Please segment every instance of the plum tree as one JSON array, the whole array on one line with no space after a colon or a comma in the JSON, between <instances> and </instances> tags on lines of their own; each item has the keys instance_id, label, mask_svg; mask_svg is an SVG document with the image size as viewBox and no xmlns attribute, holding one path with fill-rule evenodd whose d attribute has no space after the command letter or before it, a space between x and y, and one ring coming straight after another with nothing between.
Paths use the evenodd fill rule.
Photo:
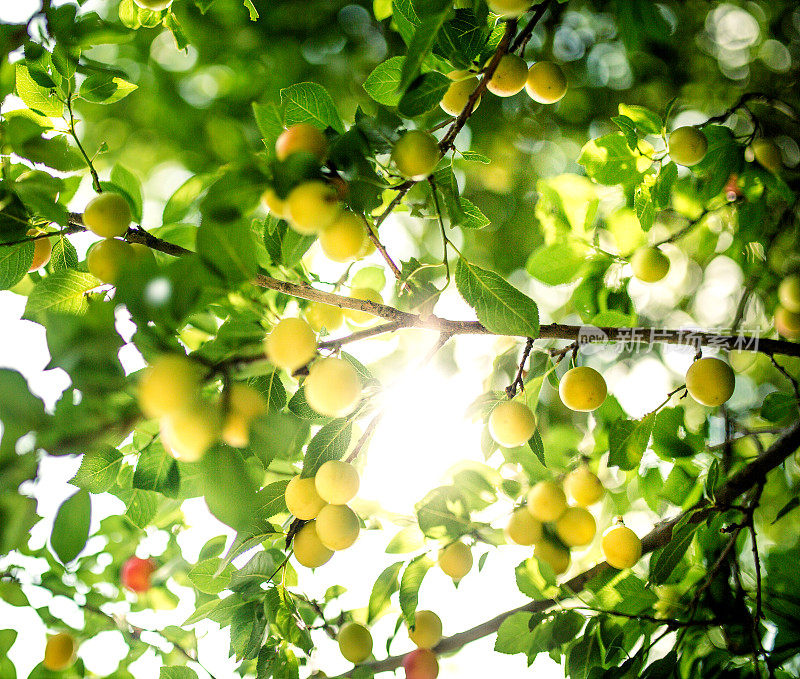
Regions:
<instances>
[{"instance_id":1,"label":"plum tree","mask_svg":"<svg viewBox=\"0 0 800 679\"><path fill-rule=\"evenodd\" d=\"M351 413L357 406L361 398L361 392L362 386L360 377L354 367L344 359L329 357L317 361L309 368L309 373L303 384L307 403L317 412L328 417L343 417Z\"/></svg>"},{"instance_id":2,"label":"plum tree","mask_svg":"<svg viewBox=\"0 0 800 679\"><path fill-rule=\"evenodd\" d=\"M420 648L410 652L403 657L402 665L404 669L406 679L436 679L439 672L438 660L434 652L428 649Z\"/></svg>"},{"instance_id":3,"label":"plum tree","mask_svg":"<svg viewBox=\"0 0 800 679\"><path fill-rule=\"evenodd\" d=\"M534 518L531 513L526 507L521 507L514 510L505 529L506 536L513 542L520 545L530 546L536 543L542 537L542 526L541 522Z\"/></svg>"},{"instance_id":4,"label":"plum tree","mask_svg":"<svg viewBox=\"0 0 800 679\"><path fill-rule=\"evenodd\" d=\"M527 92L534 101L544 104L554 104L563 98L567 90L567 81L562 69L559 65L548 61L540 61L535 63L529 68L525 86Z\"/></svg>"},{"instance_id":5,"label":"plum tree","mask_svg":"<svg viewBox=\"0 0 800 679\"><path fill-rule=\"evenodd\" d=\"M512 96L520 92L524 89L528 76L528 68L527 64L523 58L514 54L506 54L499 61L495 71L492 76L487 85L487 90L497 96L506 97Z\"/></svg>"},{"instance_id":6,"label":"plum tree","mask_svg":"<svg viewBox=\"0 0 800 679\"><path fill-rule=\"evenodd\" d=\"M418 648L430 649L436 646L442 638L442 633L443 629L442 622L437 614L429 610L416 610L414 617L414 623L412 627L409 627L408 633L411 640Z\"/></svg>"},{"instance_id":7,"label":"plum tree","mask_svg":"<svg viewBox=\"0 0 800 679\"><path fill-rule=\"evenodd\" d=\"M607 387L604 377L596 370L587 366L578 366L567 371L559 382L559 395L563 404L569 409L580 412L590 412L600 407L607 397Z\"/></svg>"},{"instance_id":8,"label":"plum tree","mask_svg":"<svg viewBox=\"0 0 800 679\"><path fill-rule=\"evenodd\" d=\"M134 0L135 4L144 9L147 9L153 11L162 11L168 8L172 5L173 0Z\"/></svg>"},{"instance_id":9,"label":"plum tree","mask_svg":"<svg viewBox=\"0 0 800 679\"><path fill-rule=\"evenodd\" d=\"M446 546L439 551L437 561L438 566L443 572L454 580L459 581L472 570L473 558L470 548L462 542L456 541Z\"/></svg>"},{"instance_id":10,"label":"plum tree","mask_svg":"<svg viewBox=\"0 0 800 679\"><path fill-rule=\"evenodd\" d=\"M355 326L363 326L368 325L376 319L375 315L367 311L349 309L345 309L343 313L346 319ZM371 288L361 287L356 287L351 289L350 296L354 298L377 303L382 304L383 300L379 292Z\"/></svg>"},{"instance_id":11,"label":"plum tree","mask_svg":"<svg viewBox=\"0 0 800 679\"><path fill-rule=\"evenodd\" d=\"M534 0L488 0L489 7L492 12L502 17L511 18L517 18L529 10Z\"/></svg>"},{"instance_id":12,"label":"plum tree","mask_svg":"<svg viewBox=\"0 0 800 679\"><path fill-rule=\"evenodd\" d=\"M568 507L555 523L555 529L558 536L565 545L569 547L576 547L588 545L592 540L596 532L596 523L594 517L589 511L582 507Z\"/></svg>"},{"instance_id":13,"label":"plum tree","mask_svg":"<svg viewBox=\"0 0 800 679\"><path fill-rule=\"evenodd\" d=\"M781 282L778 288L778 298L781 306L790 312L795 314L800 313L800 275L796 274L792 274L784 278Z\"/></svg>"},{"instance_id":14,"label":"plum tree","mask_svg":"<svg viewBox=\"0 0 800 679\"><path fill-rule=\"evenodd\" d=\"M702 161L706 154L708 149L708 142L705 136L701 131L694 127L688 126L683 126L672 131L669 136L668 143L668 148L670 156L675 163L686 166L693 166Z\"/></svg>"},{"instance_id":15,"label":"plum tree","mask_svg":"<svg viewBox=\"0 0 800 679\"><path fill-rule=\"evenodd\" d=\"M47 265L50 260L52 252L52 244L49 238L37 238L34 242L34 252L32 261L28 271L29 273L38 270ZM31 236L39 235L39 231L35 229L31 229L27 231L26 235Z\"/></svg>"},{"instance_id":16,"label":"plum tree","mask_svg":"<svg viewBox=\"0 0 800 679\"><path fill-rule=\"evenodd\" d=\"M182 354L161 354L141 374L138 386L138 404L146 416L155 418L165 416L183 408L195 398L200 387L203 372L202 366Z\"/></svg>"},{"instance_id":17,"label":"plum tree","mask_svg":"<svg viewBox=\"0 0 800 679\"><path fill-rule=\"evenodd\" d=\"M222 415L218 405L203 398L198 397L189 402L186 406L163 417L161 421L161 435L166 445L175 458L187 462L198 461L205 453L220 437L222 424Z\"/></svg>"},{"instance_id":18,"label":"plum tree","mask_svg":"<svg viewBox=\"0 0 800 679\"><path fill-rule=\"evenodd\" d=\"M360 481L358 473L353 465L347 462L335 460L329 460L321 465L315 476L315 484L317 492L324 501L336 505L344 505L355 497L359 489Z\"/></svg>"},{"instance_id":19,"label":"plum tree","mask_svg":"<svg viewBox=\"0 0 800 679\"><path fill-rule=\"evenodd\" d=\"M130 207L126 199L118 193L110 192L104 192L93 198L87 205L83 214L83 222L90 231L103 238L111 238L124 236L130 226L132 218Z\"/></svg>"},{"instance_id":20,"label":"plum tree","mask_svg":"<svg viewBox=\"0 0 800 679\"><path fill-rule=\"evenodd\" d=\"M277 218L282 219L286 218L287 213L286 206L286 201L278 196L277 192L272 187L268 187L261 195L261 202L271 214Z\"/></svg>"},{"instance_id":21,"label":"plum tree","mask_svg":"<svg viewBox=\"0 0 800 679\"><path fill-rule=\"evenodd\" d=\"M730 399L733 393L735 385L735 375L731 367L719 358L706 357L695 361L687 371L685 378L686 387L690 395L698 402L704 405L712 407L721 405Z\"/></svg>"},{"instance_id":22,"label":"plum tree","mask_svg":"<svg viewBox=\"0 0 800 679\"><path fill-rule=\"evenodd\" d=\"M65 632L61 632L48 637L45 648L44 655L43 664L46 669L55 672L60 672L68 668L74 663L77 646L75 639L71 634Z\"/></svg>"},{"instance_id":23,"label":"plum tree","mask_svg":"<svg viewBox=\"0 0 800 679\"><path fill-rule=\"evenodd\" d=\"M328 504L321 509L316 518L316 529L319 539L323 545L334 551L345 550L354 544L358 537L360 530L360 523L357 515L346 505L338 505Z\"/></svg>"},{"instance_id":24,"label":"plum tree","mask_svg":"<svg viewBox=\"0 0 800 679\"><path fill-rule=\"evenodd\" d=\"M597 502L601 499L604 492L604 488L598 477L589 469L588 465L584 462L567 474L564 480L564 489L566 492L578 506L587 507Z\"/></svg>"},{"instance_id":25,"label":"plum tree","mask_svg":"<svg viewBox=\"0 0 800 679\"><path fill-rule=\"evenodd\" d=\"M275 149L278 160L284 160L294 153L305 152L314 155L320 162L324 162L328 152L328 142L321 130L308 123L297 123L284 130L278 137L275 144Z\"/></svg>"},{"instance_id":26,"label":"plum tree","mask_svg":"<svg viewBox=\"0 0 800 679\"><path fill-rule=\"evenodd\" d=\"M545 538L534 544L533 556L537 559L549 565L555 575L560 575L567 571L571 562L569 550L553 541Z\"/></svg>"},{"instance_id":27,"label":"plum tree","mask_svg":"<svg viewBox=\"0 0 800 679\"><path fill-rule=\"evenodd\" d=\"M304 235L314 235L332 224L341 213L342 206L335 188L329 184L319 180L312 180L301 183L291 190L285 201L285 217L291 227L296 231Z\"/></svg>"},{"instance_id":28,"label":"plum tree","mask_svg":"<svg viewBox=\"0 0 800 679\"><path fill-rule=\"evenodd\" d=\"M780 305L775 311L774 316L774 323L776 331L782 336L788 339L793 340L800 339L800 313L792 312Z\"/></svg>"},{"instance_id":29,"label":"plum tree","mask_svg":"<svg viewBox=\"0 0 800 679\"><path fill-rule=\"evenodd\" d=\"M87 253L87 264L90 272L105 283L116 285L120 270L136 257L136 252L130 244L115 238L107 238L93 245Z\"/></svg>"},{"instance_id":30,"label":"plum tree","mask_svg":"<svg viewBox=\"0 0 800 679\"><path fill-rule=\"evenodd\" d=\"M341 214L333 223L322 229L319 235L320 245L325 255L330 259L337 262L348 262L359 258L365 250L368 239L367 234L368 227L364 218L352 212L346 211Z\"/></svg>"},{"instance_id":31,"label":"plum tree","mask_svg":"<svg viewBox=\"0 0 800 679\"><path fill-rule=\"evenodd\" d=\"M642 550L641 540L631 529L621 523L617 523L606 530L602 539L602 549L607 562L613 567L619 569L625 569L633 567L641 558Z\"/></svg>"},{"instance_id":32,"label":"plum tree","mask_svg":"<svg viewBox=\"0 0 800 679\"><path fill-rule=\"evenodd\" d=\"M125 561L120 572L120 581L123 587L135 593L143 593L150 589L151 585L151 578L152 574L155 570L155 563L150 559L143 559L133 556Z\"/></svg>"},{"instance_id":33,"label":"plum tree","mask_svg":"<svg viewBox=\"0 0 800 679\"><path fill-rule=\"evenodd\" d=\"M283 319L276 324L265 340L265 348L267 357L275 366L292 372L305 365L316 355L317 343L316 336L310 325L301 319L292 317Z\"/></svg>"},{"instance_id":34,"label":"plum tree","mask_svg":"<svg viewBox=\"0 0 800 679\"><path fill-rule=\"evenodd\" d=\"M523 445L530 439L536 428L536 418L533 412L524 404L517 401L504 401L495 406L489 418L489 430L492 437L499 444L506 447L514 447Z\"/></svg>"},{"instance_id":35,"label":"plum tree","mask_svg":"<svg viewBox=\"0 0 800 679\"><path fill-rule=\"evenodd\" d=\"M369 629L359 623L352 621L348 621L340 628L337 638L340 651L343 657L349 661L356 664L362 662L372 654L373 640Z\"/></svg>"},{"instance_id":36,"label":"plum tree","mask_svg":"<svg viewBox=\"0 0 800 679\"><path fill-rule=\"evenodd\" d=\"M424 179L431 174L439 161L441 156L437 140L432 134L421 130L411 130L404 133L395 144L392 151L392 159L397 169L405 178L416 181Z\"/></svg>"},{"instance_id":37,"label":"plum tree","mask_svg":"<svg viewBox=\"0 0 800 679\"><path fill-rule=\"evenodd\" d=\"M238 382L231 385L227 398L227 407L222 425L221 438L229 445L241 448L247 446L250 438L250 426L253 420L267 413L267 404L263 396L253 387L244 383Z\"/></svg>"},{"instance_id":38,"label":"plum tree","mask_svg":"<svg viewBox=\"0 0 800 679\"><path fill-rule=\"evenodd\" d=\"M308 323L315 333L321 332L323 328L329 332L332 332L340 328L344 321L344 315L342 309L338 307L318 302L313 302L305 309L305 316Z\"/></svg>"},{"instance_id":39,"label":"plum tree","mask_svg":"<svg viewBox=\"0 0 800 679\"><path fill-rule=\"evenodd\" d=\"M527 493L527 510L535 519L541 522L552 522L557 520L567 509L566 497L563 490L556 482L549 480L544 480L536 483Z\"/></svg>"},{"instance_id":40,"label":"plum tree","mask_svg":"<svg viewBox=\"0 0 800 679\"><path fill-rule=\"evenodd\" d=\"M670 265L669 259L661 250L656 247L644 247L636 250L631 259L631 264L634 276L641 281L648 283L654 283L663 279L669 271Z\"/></svg>"},{"instance_id":41,"label":"plum tree","mask_svg":"<svg viewBox=\"0 0 800 679\"><path fill-rule=\"evenodd\" d=\"M464 108L472 93L477 88L479 81L475 76L455 80L448 88L440 102L440 106L448 115L457 116ZM480 103L480 96L475 102L473 108L477 108Z\"/></svg>"},{"instance_id":42,"label":"plum tree","mask_svg":"<svg viewBox=\"0 0 800 679\"><path fill-rule=\"evenodd\" d=\"M779 172L782 167L782 158L780 150L776 144L771 140L763 138L757 138L751 144L751 148L755 160L764 168L770 172L775 173Z\"/></svg>"},{"instance_id":43,"label":"plum tree","mask_svg":"<svg viewBox=\"0 0 800 679\"><path fill-rule=\"evenodd\" d=\"M321 566L328 562L333 555L334 552L323 544L318 536L315 519L307 523L295 534L292 544L294 556L300 564L308 568L316 568Z\"/></svg>"},{"instance_id":44,"label":"plum tree","mask_svg":"<svg viewBox=\"0 0 800 679\"><path fill-rule=\"evenodd\" d=\"M315 519L322 508L326 505L326 501L321 498L317 492L314 477L304 478L298 475L293 477L287 485L284 494L287 510L300 520L307 520Z\"/></svg>"}]
</instances>

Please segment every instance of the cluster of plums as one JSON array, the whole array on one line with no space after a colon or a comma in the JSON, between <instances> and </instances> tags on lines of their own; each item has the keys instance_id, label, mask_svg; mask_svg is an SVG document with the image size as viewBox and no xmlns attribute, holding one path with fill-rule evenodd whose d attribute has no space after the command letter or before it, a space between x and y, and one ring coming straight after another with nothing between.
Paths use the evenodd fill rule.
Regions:
<instances>
[{"instance_id":1,"label":"cluster of plums","mask_svg":"<svg viewBox=\"0 0 800 679\"><path fill-rule=\"evenodd\" d=\"M316 568L328 562L335 552L347 549L355 543L360 531L359 518L347 504L356 496L360 485L359 475L352 464L342 461L327 461L321 465L313 477L294 476L288 484L284 495L287 508L295 517L306 522L293 537L294 556L301 565L310 568Z\"/></svg>"},{"instance_id":2,"label":"cluster of plums","mask_svg":"<svg viewBox=\"0 0 800 679\"><path fill-rule=\"evenodd\" d=\"M792 274L785 277L781 282L778 288L778 299L779 303L774 314L774 324L778 333L787 339L794 340L800 339L800 274Z\"/></svg>"}]
</instances>

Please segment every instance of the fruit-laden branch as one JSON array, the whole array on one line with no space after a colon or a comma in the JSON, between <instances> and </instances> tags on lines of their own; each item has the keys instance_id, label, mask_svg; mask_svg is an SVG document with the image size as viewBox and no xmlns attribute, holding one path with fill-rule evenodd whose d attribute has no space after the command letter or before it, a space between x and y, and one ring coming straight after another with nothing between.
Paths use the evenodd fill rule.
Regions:
<instances>
[{"instance_id":1,"label":"fruit-laden branch","mask_svg":"<svg viewBox=\"0 0 800 679\"><path fill-rule=\"evenodd\" d=\"M735 474L716 491L714 504L704 499L684 512L655 526L642 540L642 553L646 554L668 544L672 537L672 530L687 514L691 514L691 522L698 523L716 511L725 510L738 497L750 489L764 482L767 474L785 461L800 445L800 422L796 422L762 455ZM438 654L453 652L471 642L497 632L503 622L512 615L522 612L535 613L546 611L560 602L555 599L535 600L503 613L475 627L445 638L433 650ZM575 576L561 586L564 590L577 593L582 591L591 580L611 568L605 561ZM359 667L374 673L391 671L401 666L404 655L397 655L378 661L363 663ZM349 672L330 679L345 679Z\"/></svg>"},{"instance_id":2,"label":"fruit-laden branch","mask_svg":"<svg viewBox=\"0 0 800 679\"><path fill-rule=\"evenodd\" d=\"M632 349L655 344L687 345L698 352L702 346L728 350L744 349L772 355L800 356L800 343L741 335L728 335L695 330L634 327L602 327L569 325L553 323L541 326L537 339L552 339L583 343L613 342L629 344ZM257 274L253 282L257 286L277 291L293 297L326 304L345 309L365 311L389 322L338 339L323 342L322 347L338 348L347 343L405 328L421 328L433 330L448 335L470 334L497 335L479 322L451 320L432 315L425 317L371 301L352 298L281 280L262 274ZM124 237L127 241L146 245L152 249L175 256L194 254L189 250L163 240L140 228L131 228ZM69 228L77 232L85 229L78 215L71 215Z\"/></svg>"}]
</instances>

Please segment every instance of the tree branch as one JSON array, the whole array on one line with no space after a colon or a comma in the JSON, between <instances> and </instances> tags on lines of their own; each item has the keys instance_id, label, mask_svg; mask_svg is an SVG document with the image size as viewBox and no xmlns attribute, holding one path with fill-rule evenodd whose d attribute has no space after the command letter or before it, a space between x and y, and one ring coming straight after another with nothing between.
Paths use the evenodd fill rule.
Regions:
<instances>
[{"instance_id":1,"label":"tree branch","mask_svg":"<svg viewBox=\"0 0 800 679\"><path fill-rule=\"evenodd\" d=\"M690 509L657 525L642 540L642 555L647 554L669 543L672 537L672 529L689 513L693 513L691 521L698 524L721 506L725 507L746 491L762 483L769 472L778 466L800 446L800 421L790 428L761 456L738 472L717 490L715 506L704 500L699 502ZM497 632L503 621L519 612L533 613L546 611L558 603L556 599L533 600L522 606L505 612L472 628L443 639L433 650L438 654L455 651L471 642ZM581 592L587 583L611 568L605 561L575 576L561 586L567 591ZM404 655L397 655L378 661L368 662L358 666L373 673L391 671L401 666ZM330 679L345 679L352 673L348 672Z\"/></svg>"}]
</instances>

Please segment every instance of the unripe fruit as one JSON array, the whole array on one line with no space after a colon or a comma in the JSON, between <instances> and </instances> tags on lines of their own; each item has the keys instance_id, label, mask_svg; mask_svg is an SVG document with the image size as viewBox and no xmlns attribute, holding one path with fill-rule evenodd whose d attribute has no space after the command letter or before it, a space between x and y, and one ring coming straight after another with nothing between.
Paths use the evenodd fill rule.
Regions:
<instances>
[{"instance_id":1,"label":"unripe fruit","mask_svg":"<svg viewBox=\"0 0 800 679\"><path fill-rule=\"evenodd\" d=\"M530 97L541 104L552 104L563 98L567 90L567 83L566 78L560 66L552 62L542 61L533 64L528 71L525 87Z\"/></svg>"},{"instance_id":2,"label":"unripe fruit","mask_svg":"<svg viewBox=\"0 0 800 679\"><path fill-rule=\"evenodd\" d=\"M494 73L487 86L488 91L498 96L505 97L513 96L521 91L525 86L528 75L528 66L524 59L514 54L506 54L500 60Z\"/></svg>"},{"instance_id":3,"label":"unripe fruit","mask_svg":"<svg viewBox=\"0 0 800 679\"><path fill-rule=\"evenodd\" d=\"M353 621L345 623L341 628L337 636L340 651L343 657L352 663L357 664L367 659L372 654L373 640L370 631L364 626Z\"/></svg>"},{"instance_id":4,"label":"unripe fruit","mask_svg":"<svg viewBox=\"0 0 800 679\"><path fill-rule=\"evenodd\" d=\"M144 9L148 9L152 11L162 11L168 8L172 4L173 0L134 0L135 4Z\"/></svg>"},{"instance_id":5,"label":"unripe fruit","mask_svg":"<svg viewBox=\"0 0 800 679\"><path fill-rule=\"evenodd\" d=\"M236 447L244 447L248 445L250 424L256 418L267 413L267 404L262 395L255 389L247 384L239 383L234 383L231 387L228 399L228 409L224 419L221 436L227 444Z\"/></svg>"},{"instance_id":6,"label":"unripe fruit","mask_svg":"<svg viewBox=\"0 0 800 679\"><path fill-rule=\"evenodd\" d=\"M543 522L552 522L557 520L567 508L567 504L565 494L559 485L553 481L546 480L536 483L527 493L527 510L537 520Z\"/></svg>"},{"instance_id":7,"label":"unripe fruit","mask_svg":"<svg viewBox=\"0 0 800 679\"><path fill-rule=\"evenodd\" d=\"M305 365L313 358L316 353L317 345L316 336L308 323L298 318L284 318L275 326L265 340L266 357L276 366L292 372Z\"/></svg>"},{"instance_id":8,"label":"unripe fruit","mask_svg":"<svg viewBox=\"0 0 800 679\"><path fill-rule=\"evenodd\" d=\"M69 633L59 633L48 637L46 644L44 655L43 664L46 669L57 672L61 671L69 667L74 663L76 650L76 644L74 638Z\"/></svg>"},{"instance_id":9,"label":"unripe fruit","mask_svg":"<svg viewBox=\"0 0 800 679\"><path fill-rule=\"evenodd\" d=\"M149 559L142 559L134 556L126 560L121 568L120 577L122 586L131 591L137 593L141 593L150 589L151 585L151 576L155 569L155 565L153 561Z\"/></svg>"},{"instance_id":10,"label":"unripe fruit","mask_svg":"<svg viewBox=\"0 0 800 679\"><path fill-rule=\"evenodd\" d=\"M345 550L354 544L360 532L360 523L357 515L346 505L333 505L329 504L322 508L316 518L317 535L324 546L332 550L337 551Z\"/></svg>"},{"instance_id":11,"label":"unripe fruit","mask_svg":"<svg viewBox=\"0 0 800 679\"><path fill-rule=\"evenodd\" d=\"M782 336L790 340L795 340L800 339L800 313L794 313L781 306L777 306L774 316L774 323L776 331Z\"/></svg>"},{"instance_id":12,"label":"unripe fruit","mask_svg":"<svg viewBox=\"0 0 800 679\"><path fill-rule=\"evenodd\" d=\"M351 309L345 309L343 312L346 318L353 324L359 326L363 326L367 325L375 320L376 316L370 312ZM382 304L383 300L380 293L370 288L352 288L350 292L350 297Z\"/></svg>"},{"instance_id":13,"label":"unripe fruit","mask_svg":"<svg viewBox=\"0 0 800 679\"><path fill-rule=\"evenodd\" d=\"M602 549L608 563L613 567L619 569L631 568L639 561L642 551L641 541L631 529L621 524L616 524L608 529L604 534L602 540Z\"/></svg>"},{"instance_id":14,"label":"unripe fruit","mask_svg":"<svg viewBox=\"0 0 800 679\"><path fill-rule=\"evenodd\" d=\"M344 212L329 226L322 230L319 235L319 241L324 254L330 259L337 262L347 262L357 259L364 250L368 239L366 230L367 224L363 217L351 212Z\"/></svg>"},{"instance_id":15,"label":"unripe fruit","mask_svg":"<svg viewBox=\"0 0 800 679\"><path fill-rule=\"evenodd\" d=\"M120 269L136 257L136 253L130 244L118 239L110 238L96 243L87 253L87 263L89 272L105 283L114 285L118 280Z\"/></svg>"},{"instance_id":16,"label":"unripe fruit","mask_svg":"<svg viewBox=\"0 0 800 679\"><path fill-rule=\"evenodd\" d=\"M353 411L360 401L362 384L359 376L354 367L344 359L330 357L316 361L309 370L309 374L304 382L305 396L307 402L316 412L329 417L343 417Z\"/></svg>"},{"instance_id":17,"label":"unripe fruit","mask_svg":"<svg viewBox=\"0 0 800 679\"><path fill-rule=\"evenodd\" d=\"M358 491L360 483L358 472L352 464L342 461L331 460L322 464L315 475L315 485L318 494L325 502L336 505L344 505L355 497Z\"/></svg>"},{"instance_id":18,"label":"unripe fruit","mask_svg":"<svg viewBox=\"0 0 800 679\"><path fill-rule=\"evenodd\" d=\"M132 217L129 205L125 198L120 194L111 192L104 192L93 198L88 204L83 214L83 222L88 229L97 235L106 238L122 236L126 233L130 225Z\"/></svg>"},{"instance_id":19,"label":"unripe fruit","mask_svg":"<svg viewBox=\"0 0 800 679\"><path fill-rule=\"evenodd\" d=\"M413 629L409 629L409 637L416 646L423 649L430 649L437 645L442 637L442 622L438 615L431 611L427 610L418 610L415 614L414 624Z\"/></svg>"},{"instance_id":20,"label":"unripe fruit","mask_svg":"<svg viewBox=\"0 0 800 679\"><path fill-rule=\"evenodd\" d=\"M562 515L557 521L555 525L556 532L563 543L569 547L577 547L589 544L592 540L596 532L596 525L594 517L589 511L582 507L568 507Z\"/></svg>"},{"instance_id":21,"label":"unripe fruit","mask_svg":"<svg viewBox=\"0 0 800 679\"><path fill-rule=\"evenodd\" d=\"M786 277L781 281L778 290L778 298L781 305L787 310L793 313L800 313L800 275L794 274Z\"/></svg>"},{"instance_id":22,"label":"unripe fruit","mask_svg":"<svg viewBox=\"0 0 800 679\"><path fill-rule=\"evenodd\" d=\"M685 381L688 392L697 402L710 407L718 406L726 402L733 393L735 385L735 375L731 367L722 360L715 358L701 358L693 363L688 370L685 377Z\"/></svg>"},{"instance_id":23,"label":"unripe fruit","mask_svg":"<svg viewBox=\"0 0 800 679\"><path fill-rule=\"evenodd\" d=\"M285 490L285 501L289 512L299 519L304 520L310 520L316 518L320 511L327 503L317 493L314 477L304 478L295 475L289 482Z\"/></svg>"},{"instance_id":24,"label":"unripe fruit","mask_svg":"<svg viewBox=\"0 0 800 679\"><path fill-rule=\"evenodd\" d=\"M471 77L466 79L456 81L451 84L440 102L440 107L447 113L452 116L458 116L465 107L473 91L475 90L479 83L477 77ZM473 110L477 109L480 103L480 97L474 103Z\"/></svg>"},{"instance_id":25,"label":"unripe fruit","mask_svg":"<svg viewBox=\"0 0 800 679\"><path fill-rule=\"evenodd\" d=\"M308 568L316 568L323 565L328 562L333 555L333 551L323 545L318 536L316 528L316 522L312 520L301 528L294 537L292 544L295 557L300 564Z\"/></svg>"},{"instance_id":26,"label":"unripe fruit","mask_svg":"<svg viewBox=\"0 0 800 679\"><path fill-rule=\"evenodd\" d=\"M292 228L303 235L311 235L316 234L333 223L340 214L342 207L335 188L324 182L317 180L311 180L300 184L291 190L285 201L285 217Z\"/></svg>"},{"instance_id":27,"label":"unripe fruit","mask_svg":"<svg viewBox=\"0 0 800 679\"><path fill-rule=\"evenodd\" d=\"M555 575L560 575L568 570L570 563L570 554L567 549L548 540L544 539L535 544L533 553L534 557L550 566Z\"/></svg>"},{"instance_id":28,"label":"unripe fruit","mask_svg":"<svg viewBox=\"0 0 800 679\"><path fill-rule=\"evenodd\" d=\"M641 281L648 283L654 283L663 279L668 273L670 266L670 262L667 256L660 250L654 247L645 247L637 249L631 259L631 264L634 276Z\"/></svg>"},{"instance_id":29,"label":"unripe fruit","mask_svg":"<svg viewBox=\"0 0 800 679\"><path fill-rule=\"evenodd\" d=\"M324 327L328 332L332 332L340 328L344 320L344 315L341 308L318 302L313 302L305 309L305 316L308 323L315 332L320 332Z\"/></svg>"},{"instance_id":30,"label":"unripe fruit","mask_svg":"<svg viewBox=\"0 0 800 679\"><path fill-rule=\"evenodd\" d=\"M775 143L767 139L759 138L752 142L751 147L756 161L763 167L770 172L777 173L782 167L782 159L780 150Z\"/></svg>"},{"instance_id":31,"label":"unripe fruit","mask_svg":"<svg viewBox=\"0 0 800 679\"><path fill-rule=\"evenodd\" d=\"M509 522L505 530L506 536L514 543L527 546L535 544L542 536L542 525L524 506L515 510L510 517Z\"/></svg>"},{"instance_id":32,"label":"unripe fruit","mask_svg":"<svg viewBox=\"0 0 800 679\"><path fill-rule=\"evenodd\" d=\"M533 4L532 0L488 0L489 7L492 12L502 17L511 18L516 18L527 12Z\"/></svg>"},{"instance_id":33,"label":"unripe fruit","mask_svg":"<svg viewBox=\"0 0 800 679\"><path fill-rule=\"evenodd\" d=\"M437 563L443 572L454 580L460 580L471 570L473 563L473 558L470 548L465 544L461 542L454 542L439 551Z\"/></svg>"},{"instance_id":34,"label":"unripe fruit","mask_svg":"<svg viewBox=\"0 0 800 679\"><path fill-rule=\"evenodd\" d=\"M136 265L156 264L156 262L154 254L152 249L142 243L130 243L131 250L133 253L133 260Z\"/></svg>"},{"instance_id":35,"label":"unripe fruit","mask_svg":"<svg viewBox=\"0 0 800 679\"><path fill-rule=\"evenodd\" d=\"M47 265L50 260L52 251L52 244L49 238L39 238L33 241L34 247L34 252L32 262L28 270L29 273L37 270ZM39 233L35 228L27 231L26 235L31 236L37 236Z\"/></svg>"},{"instance_id":36,"label":"unripe fruit","mask_svg":"<svg viewBox=\"0 0 800 679\"><path fill-rule=\"evenodd\" d=\"M567 474L564 480L564 488L566 492L578 506L586 507L595 503L600 500L603 494L604 490L603 486L599 479L589 468L586 464L583 464Z\"/></svg>"},{"instance_id":37,"label":"unripe fruit","mask_svg":"<svg viewBox=\"0 0 800 679\"><path fill-rule=\"evenodd\" d=\"M138 386L138 402L144 414L151 418L164 416L183 408L196 397L202 378L202 367L182 354L163 354L155 359L143 373Z\"/></svg>"},{"instance_id":38,"label":"unripe fruit","mask_svg":"<svg viewBox=\"0 0 800 679\"><path fill-rule=\"evenodd\" d=\"M269 187L262 193L261 198L262 203L272 215L279 219L283 219L286 218L286 201L280 198L273 188Z\"/></svg>"},{"instance_id":39,"label":"unripe fruit","mask_svg":"<svg viewBox=\"0 0 800 679\"><path fill-rule=\"evenodd\" d=\"M406 679L434 679L438 676L439 670L438 661L434 652L427 649L419 648L405 655L402 662Z\"/></svg>"},{"instance_id":40,"label":"unripe fruit","mask_svg":"<svg viewBox=\"0 0 800 679\"><path fill-rule=\"evenodd\" d=\"M571 369L563 376L559 384L559 395L564 405L569 409L580 412L589 412L598 408L604 401L607 395L607 387L603 376L592 367L580 366Z\"/></svg>"},{"instance_id":41,"label":"unripe fruit","mask_svg":"<svg viewBox=\"0 0 800 679\"><path fill-rule=\"evenodd\" d=\"M672 131L669 136L668 145L669 154L673 161L681 165L688 166L692 166L702 161L705 156L708 149L708 143L706 137L701 131L694 127L688 126L683 126Z\"/></svg>"},{"instance_id":42,"label":"unripe fruit","mask_svg":"<svg viewBox=\"0 0 800 679\"><path fill-rule=\"evenodd\" d=\"M517 401L506 401L498 404L490 414L488 425L491 436L500 445L506 447L514 447L523 445L531 438L536 428L536 418L533 412L524 404Z\"/></svg>"},{"instance_id":43,"label":"unripe fruit","mask_svg":"<svg viewBox=\"0 0 800 679\"><path fill-rule=\"evenodd\" d=\"M275 149L278 160L284 160L293 153L300 152L312 153L320 162L324 161L328 151L328 142L323 133L316 127L308 123L299 123L289 127L281 133L276 141Z\"/></svg>"},{"instance_id":44,"label":"unripe fruit","mask_svg":"<svg viewBox=\"0 0 800 679\"><path fill-rule=\"evenodd\" d=\"M212 445L219 439L221 426L221 414L218 406L202 399L197 399L187 406L164 417L161 423L161 434L168 449L175 458L187 462L193 462L199 460Z\"/></svg>"},{"instance_id":45,"label":"unripe fruit","mask_svg":"<svg viewBox=\"0 0 800 679\"><path fill-rule=\"evenodd\" d=\"M420 130L412 130L405 133L395 144L392 153L392 159L401 175L408 179L420 181L430 175L439 161L441 156L437 140L430 133Z\"/></svg>"}]
</instances>

